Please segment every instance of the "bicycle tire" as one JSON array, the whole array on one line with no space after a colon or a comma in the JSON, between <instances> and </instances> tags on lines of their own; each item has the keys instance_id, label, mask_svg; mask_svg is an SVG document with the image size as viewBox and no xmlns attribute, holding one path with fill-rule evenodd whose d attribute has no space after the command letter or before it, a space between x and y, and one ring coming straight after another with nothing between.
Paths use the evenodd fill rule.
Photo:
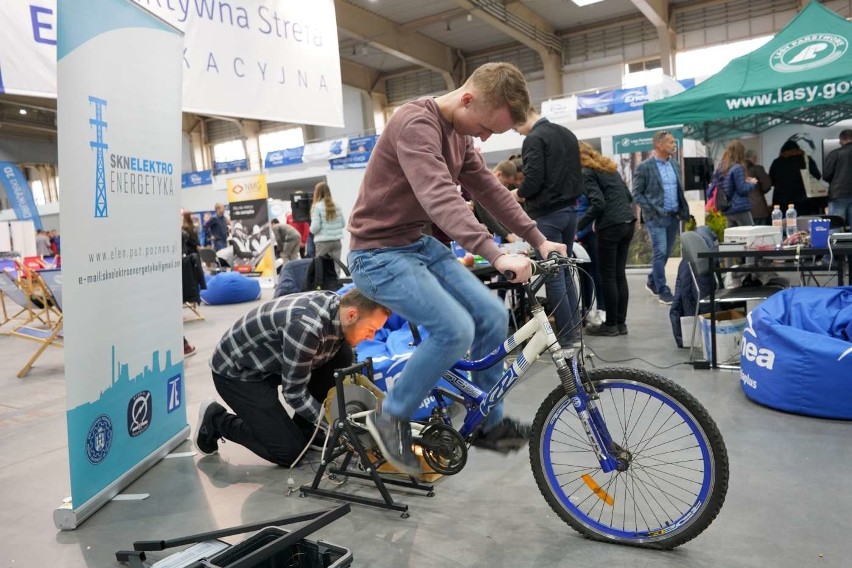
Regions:
<instances>
[{"instance_id":1,"label":"bicycle tire","mask_svg":"<svg viewBox=\"0 0 852 568\"><path fill-rule=\"evenodd\" d=\"M722 508L728 487L729 465L725 444L716 424L700 403L683 388L662 376L636 369L611 367L587 371L600 394L599 405L614 440L633 453L629 468L624 472L604 473L589 444L572 404L561 386L552 391L541 405L534 420L530 444L530 462L538 488L554 512L577 532L594 540L665 550L679 546L696 537L710 525ZM654 426L661 411L682 421L687 430L674 431L679 425L663 430L665 422L654 432L674 432L678 437L665 442L644 437ZM624 426L637 410L636 402L644 398L640 418L648 407L657 410L638 442L630 440L638 428ZM654 476L664 481L691 475L692 471L699 473L701 481L687 480L699 489L678 478L671 493L662 490L654 480ZM576 460L568 454L589 452L588 465L555 463L554 458ZM615 504L619 494L619 477L625 502L629 498L634 501L632 516L634 526L631 530L628 522L629 510L627 504ZM663 494L663 503L656 502L659 512L644 493L659 489ZM676 518L664 519L677 505L678 499L690 506ZM586 469L593 473L581 475L576 493L571 487L577 480L561 481ZM561 418L572 420L564 423L578 435L556 440L563 435ZM657 449L668 444L687 445L692 434L696 447ZM656 520L648 523L640 501L641 496ZM675 462L664 463L660 455L681 453ZM570 445L571 441L584 442L588 449ZM609 525L602 516L611 507ZM558 473L561 466L580 469ZM617 525L616 510L622 517L621 529ZM589 498L591 507L587 512L582 510ZM595 520L595 509L599 504L601 512ZM562 449L562 445L581 449L577 450ZM649 526L639 527L639 518ZM693 503L687 500L696 491ZM616 400L616 390L624 400ZM584 489L588 495L581 501Z\"/></svg>"}]
</instances>

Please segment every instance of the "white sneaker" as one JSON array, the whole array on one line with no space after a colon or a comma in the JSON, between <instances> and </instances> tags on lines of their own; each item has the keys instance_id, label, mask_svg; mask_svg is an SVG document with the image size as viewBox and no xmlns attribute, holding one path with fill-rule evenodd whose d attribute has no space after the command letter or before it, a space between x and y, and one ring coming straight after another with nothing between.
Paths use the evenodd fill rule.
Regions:
<instances>
[{"instance_id":1,"label":"white sneaker","mask_svg":"<svg viewBox=\"0 0 852 568\"><path fill-rule=\"evenodd\" d=\"M588 326L589 325L598 326L602 324L602 321L598 310L590 310L587 314L585 319Z\"/></svg>"}]
</instances>

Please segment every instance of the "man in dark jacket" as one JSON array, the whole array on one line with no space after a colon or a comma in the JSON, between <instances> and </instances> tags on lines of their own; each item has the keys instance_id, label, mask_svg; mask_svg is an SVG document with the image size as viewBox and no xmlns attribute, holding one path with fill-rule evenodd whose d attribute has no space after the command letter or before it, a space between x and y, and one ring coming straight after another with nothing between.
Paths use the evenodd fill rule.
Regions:
<instances>
[{"instance_id":1,"label":"man in dark jacket","mask_svg":"<svg viewBox=\"0 0 852 568\"><path fill-rule=\"evenodd\" d=\"M671 305L673 299L672 293L666 282L665 269L667 260L671 254L680 229L680 222L689 218L689 209L685 199L679 164L671 158L677 149L677 143L672 134L665 130L656 132L653 138L654 154L637 166L633 182L633 195L642 212L653 249L652 269L647 278L646 288L653 294L658 296L660 303Z\"/></svg>"},{"instance_id":2,"label":"man in dark jacket","mask_svg":"<svg viewBox=\"0 0 852 568\"><path fill-rule=\"evenodd\" d=\"M852 224L852 130L846 129L839 134L841 146L828 154L825 164L824 179L829 182L829 197L828 210L829 214L843 217L847 225Z\"/></svg>"},{"instance_id":3,"label":"man in dark jacket","mask_svg":"<svg viewBox=\"0 0 852 568\"><path fill-rule=\"evenodd\" d=\"M208 219L204 226L206 238L206 242L211 244L216 252L227 246L228 236L228 220L225 216L225 206L221 203L215 204L215 215Z\"/></svg>"},{"instance_id":4,"label":"man in dark jacket","mask_svg":"<svg viewBox=\"0 0 852 568\"><path fill-rule=\"evenodd\" d=\"M572 246L577 226L576 202L583 190L578 139L570 130L541 117L534 108L529 108L526 123L517 127L519 133L526 136L522 145L523 172L524 178L518 189L513 191L517 199L522 202L527 213L548 240ZM554 315L557 326L556 331L562 346L570 347L579 337L580 317L578 307L578 294L569 271L564 271L561 275L548 279L546 286L548 300L556 306Z\"/></svg>"}]
</instances>

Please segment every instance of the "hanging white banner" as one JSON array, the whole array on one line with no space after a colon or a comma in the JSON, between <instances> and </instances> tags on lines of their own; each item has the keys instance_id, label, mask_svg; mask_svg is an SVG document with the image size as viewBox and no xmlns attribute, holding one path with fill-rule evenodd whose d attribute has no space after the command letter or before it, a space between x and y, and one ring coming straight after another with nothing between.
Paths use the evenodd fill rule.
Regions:
<instances>
[{"instance_id":1,"label":"hanging white banner","mask_svg":"<svg viewBox=\"0 0 852 568\"><path fill-rule=\"evenodd\" d=\"M180 206L181 113L180 104L182 39L180 32L128 0L59 0L58 88L58 145L63 181L61 231L63 239L62 273L68 436L72 503L53 514L58 528L71 529L188 436L183 376Z\"/></svg>"},{"instance_id":2,"label":"hanging white banner","mask_svg":"<svg viewBox=\"0 0 852 568\"><path fill-rule=\"evenodd\" d=\"M183 69L183 111L195 113L338 127L343 127L342 88L334 0L234 0L132 0L137 4L184 31L185 39L181 58ZM56 92L55 74L56 0L1 0L0 5L0 92L54 97Z\"/></svg>"},{"instance_id":3,"label":"hanging white banner","mask_svg":"<svg viewBox=\"0 0 852 568\"><path fill-rule=\"evenodd\" d=\"M56 0L5 0L0 2L0 93L5 93L50 98L56 98Z\"/></svg>"}]
</instances>

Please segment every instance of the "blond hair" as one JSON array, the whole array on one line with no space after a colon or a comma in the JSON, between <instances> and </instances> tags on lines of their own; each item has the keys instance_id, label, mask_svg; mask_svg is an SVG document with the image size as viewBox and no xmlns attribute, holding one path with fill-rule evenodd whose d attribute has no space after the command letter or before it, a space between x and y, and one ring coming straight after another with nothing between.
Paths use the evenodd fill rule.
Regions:
<instances>
[{"instance_id":1,"label":"blond hair","mask_svg":"<svg viewBox=\"0 0 852 568\"><path fill-rule=\"evenodd\" d=\"M746 159L745 155L746 153L744 145L738 138L729 143L724 153L720 163L720 170L723 175L727 174L734 164L740 164L744 170L746 169L745 160Z\"/></svg>"},{"instance_id":2,"label":"blond hair","mask_svg":"<svg viewBox=\"0 0 852 568\"><path fill-rule=\"evenodd\" d=\"M508 160L504 160L495 165L492 171L498 174L498 172L504 176L511 178L515 177L518 173L518 169L514 162Z\"/></svg>"},{"instance_id":3,"label":"blond hair","mask_svg":"<svg viewBox=\"0 0 852 568\"><path fill-rule=\"evenodd\" d=\"M610 159L597 152L592 146L582 140L579 144L580 150L580 159L582 167L587 168L604 173L614 173L618 170L616 164Z\"/></svg>"},{"instance_id":4,"label":"blond hair","mask_svg":"<svg viewBox=\"0 0 852 568\"><path fill-rule=\"evenodd\" d=\"M332 198L329 186L326 182L318 182L315 186L312 204L312 210L320 201L324 202L326 211L326 220L332 221L336 218L337 214L336 208Z\"/></svg>"},{"instance_id":5,"label":"blond hair","mask_svg":"<svg viewBox=\"0 0 852 568\"><path fill-rule=\"evenodd\" d=\"M527 121L527 111L530 106L530 100L525 79L519 69L510 63L497 62L495 63L487 63L477 68L467 80L464 86L473 88L477 93L486 107L493 110L507 105L510 116L515 124L521 124Z\"/></svg>"}]
</instances>

